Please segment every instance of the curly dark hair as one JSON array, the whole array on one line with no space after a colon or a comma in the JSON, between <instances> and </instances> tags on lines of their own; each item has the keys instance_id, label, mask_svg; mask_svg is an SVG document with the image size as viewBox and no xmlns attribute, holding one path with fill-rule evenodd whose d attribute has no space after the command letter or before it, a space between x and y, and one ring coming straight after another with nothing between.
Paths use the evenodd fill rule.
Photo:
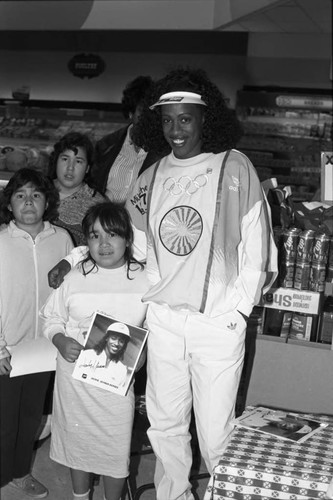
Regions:
<instances>
[{"instance_id":1,"label":"curly dark hair","mask_svg":"<svg viewBox=\"0 0 333 500\"><path fill-rule=\"evenodd\" d=\"M138 105L142 103L147 93L151 88L153 84L153 79L149 76L139 76L127 84L123 92L122 103L122 111L125 118L128 119L130 114L135 112Z\"/></svg>"},{"instance_id":2,"label":"curly dark hair","mask_svg":"<svg viewBox=\"0 0 333 500\"><path fill-rule=\"evenodd\" d=\"M87 162L90 168L85 176L84 181L92 187L93 187L93 183L90 174L94 161L94 146L88 135L77 132L73 131L75 132L70 132L60 138L60 140L54 144L53 151L50 156L48 171L48 176L53 180L57 178L57 162L59 157L64 151L68 150L72 150L77 155L77 148L82 148L86 153L87 158Z\"/></svg>"},{"instance_id":3,"label":"curly dark hair","mask_svg":"<svg viewBox=\"0 0 333 500\"><path fill-rule=\"evenodd\" d=\"M8 208L12 195L26 184L30 183L37 189L45 195L46 201L46 208L43 216L43 220L47 220L51 222L57 219L58 215L59 194L53 183L49 178L39 171L28 168L22 168L14 173L5 187L0 198L0 223L8 224L14 217L13 213Z\"/></svg>"},{"instance_id":4,"label":"curly dark hair","mask_svg":"<svg viewBox=\"0 0 333 500\"><path fill-rule=\"evenodd\" d=\"M179 67L171 71L163 78L155 82L145 99L139 122L133 131L133 139L135 143L147 151L152 151L161 156L169 154L171 149L164 138L161 120L161 106L150 111L149 107L157 101L162 94L174 91L188 91L200 94L207 106L203 107L205 120L202 129L202 141L201 152L206 153L220 153L236 146L242 134L242 129L233 111L227 106L226 99L218 88L208 77L205 71L201 69Z\"/></svg>"},{"instance_id":5,"label":"curly dark hair","mask_svg":"<svg viewBox=\"0 0 333 500\"><path fill-rule=\"evenodd\" d=\"M110 359L115 361L117 362L123 359L127 346L131 338L119 332L111 331L107 331L107 332L99 342L98 342L94 348L94 349L97 355L101 354L104 350L110 337L114 335L118 336L124 340L124 344L122 348L115 354L110 356Z\"/></svg>"},{"instance_id":6,"label":"curly dark hair","mask_svg":"<svg viewBox=\"0 0 333 500\"><path fill-rule=\"evenodd\" d=\"M116 203L109 201L100 203L96 204L89 208L82 222L82 226L83 234L88 242L90 232L93 225L98 219L105 232L109 233L113 232L126 240L127 246L124 255L125 261L127 264L127 277L131 279L129 275L132 269L132 264L135 264L143 269L144 266L133 257L133 241L134 237L130 214L123 203ZM97 264L88 251L87 256L80 262L83 274L86 275L98 268ZM90 265L88 269L87 265Z\"/></svg>"}]
</instances>

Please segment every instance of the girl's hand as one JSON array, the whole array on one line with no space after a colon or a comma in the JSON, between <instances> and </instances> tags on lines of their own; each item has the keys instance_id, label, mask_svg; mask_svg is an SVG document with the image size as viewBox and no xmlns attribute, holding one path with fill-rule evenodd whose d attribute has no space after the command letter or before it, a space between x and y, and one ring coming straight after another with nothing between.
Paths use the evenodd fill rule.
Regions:
<instances>
[{"instance_id":1,"label":"girl's hand","mask_svg":"<svg viewBox=\"0 0 333 500\"><path fill-rule=\"evenodd\" d=\"M6 357L1 359L0 360L0 376L5 375L9 375L10 372L12 368L10 361L10 357Z\"/></svg>"},{"instance_id":2,"label":"girl's hand","mask_svg":"<svg viewBox=\"0 0 333 500\"><path fill-rule=\"evenodd\" d=\"M66 337L63 333L57 333L53 338L52 342L57 348L64 359L69 362L74 363L77 359L80 353L84 346L82 345L74 339L70 337Z\"/></svg>"}]
</instances>

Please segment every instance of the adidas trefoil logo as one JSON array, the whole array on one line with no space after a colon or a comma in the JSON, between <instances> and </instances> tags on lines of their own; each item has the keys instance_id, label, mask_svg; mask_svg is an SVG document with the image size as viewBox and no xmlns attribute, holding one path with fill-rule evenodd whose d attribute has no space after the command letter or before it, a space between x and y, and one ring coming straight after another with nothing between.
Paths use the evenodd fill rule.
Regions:
<instances>
[{"instance_id":1,"label":"adidas trefoil logo","mask_svg":"<svg viewBox=\"0 0 333 500\"><path fill-rule=\"evenodd\" d=\"M237 323L233 323L231 322L228 326L227 324L227 328L231 330L235 330L237 326Z\"/></svg>"},{"instance_id":2,"label":"adidas trefoil logo","mask_svg":"<svg viewBox=\"0 0 333 500\"><path fill-rule=\"evenodd\" d=\"M239 179L235 178L237 177L232 176L232 180L234 184L233 186L229 186L229 190L237 191L237 192L239 191L240 183Z\"/></svg>"}]
</instances>

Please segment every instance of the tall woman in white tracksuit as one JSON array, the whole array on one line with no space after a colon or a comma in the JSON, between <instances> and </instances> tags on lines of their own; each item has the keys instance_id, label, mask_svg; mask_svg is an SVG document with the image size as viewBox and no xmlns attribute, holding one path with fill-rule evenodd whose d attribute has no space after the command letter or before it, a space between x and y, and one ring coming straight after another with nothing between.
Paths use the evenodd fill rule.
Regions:
<instances>
[{"instance_id":1,"label":"tall woman in white tracksuit","mask_svg":"<svg viewBox=\"0 0 333 500\"><path fill-rule=\"evenodd\" d=\"M237 122L226 105L223 96L202 70L180 69L173 71L157 82L142 114L136 133L135 142L146 149L165 156L140 176L127 205L135 227L147 234L147 270L151 287L142 300L149 304L147 318L150 335L148 341L148 378L146 395L148 416L151 425L148 434L157 458L155 476L157 500L193 500L189 478L192 460L189 426L193 406L201 452L210 473L217 464L232 431L236 397L243 364L246 325L253 306L258 303L262 291L276 270L276 249L273 241L267 205L256 171L247 157L233 148L240 136Z\"/></svg>"},{"instance_id":2,"label":"tall woman in white tracksuit","mask_svg":"<svg viewBox=\"0 0 333 500\"><path fill-rule=\"evenodd\" d=\"M180 69L171 72L157 82L145 102L139 122L133 131L133 138L137 145L156 154L162 159L150 167L139 177L127 204L134 225L136 249L147 252L147 271L150 287L142 300L148 304L147 325L149 329L146 401L150 426L148 433L156 458L155 481L157 500L193 500L189 478L192 461L189 426L193 406L201 454L210 473L217 464L232 432L236 398L243 364L247 319L263 292L275 279L277 268L277 253L271 229L269 209L256 172L248 158L234 148L240 136L239 126L218 88L209 80L202 70ZM51 271L55 285L66 271L66 265Z\"/></svg>"}]
</instances>

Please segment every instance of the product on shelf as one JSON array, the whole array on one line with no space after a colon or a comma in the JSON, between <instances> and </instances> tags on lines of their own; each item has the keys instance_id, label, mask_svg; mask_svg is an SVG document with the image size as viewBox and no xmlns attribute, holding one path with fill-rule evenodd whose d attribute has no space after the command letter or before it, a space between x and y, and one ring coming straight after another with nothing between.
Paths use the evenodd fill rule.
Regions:
<instances>
[{"instance_id":1,"label":"product on shelf","mask_svg":"<svg viewBox=\"0 0 333 500\"><path fill-rule=\"evenodd\" d=\"M328 343L332 343L332 333L327 336L325 325L329 320L329 329L333 330L331 319L331 309L326 313L324 321L322 309L323 295L327 295L326 286L328 282L333 282L333 226L331 231L330 219L333 215L333 207L319 207L315 205L315 215L312 210L312 205L308 203L297 207L297 217L289 188L276 188L273 184L267 186L265 192L269 201L274 204L276 220L282 224L273 226L274 239L278 250L279 275L271 290L263 296L264 314L263 334L293 340ZM264 189L268 180L262 183Z\"/></svg>"},{"instance_id":2,"label":"product on shelf","mask_svg":"<svg viewBox=\"0 0 333 500\"><path fill-rule=\"evenodd\" d=\"M323 343L332 344L333 336L333 296L328 296L325 300L322 311L319 328L317 341Z\"/></svg>"},{"instance_id":3,"label":"product on shelf","mask_svg":"<svg viewBox=\"0 0 333 500\"><path fill-rule=\"evenodd\" d=\"M289 334L289 338L294 339L308 341L316 341L316 337L318 320L318 316L297 312L293 312L292 315L290 329Z\"/></svg>"},{"instance_id":4,"label":"product on shelf","mask_svg":"<svg viewBox=\"0 0 333 500\"><path fill-rule=\"evenodd\" d=\"M294 201L311 201L320 185L321 177L320 157L322 151L332 151L332 96L328 95L312 94L311 97L304 95L303 89L294 89L292 93L284 88L272 89L261 87L251 87L238 92L237 97L236 112L244 130L244 134L237 147L248 156L256 168L261 182L272 176L276 177L279 185L291 184Z\"/></svg>"},{"instance_id":5,"label":"product on shelf","mask_svg":"<svg viewBox=\"0 0 333 500\"><path fill-rule=\"evenodd\" d=\"M285 229L282 233L282 242L279 246L279 286L286 288L292 288L294 284L295 267L297 252L298 237L301 232L299 228L292 227L288 229Z\"/></svg>"},{"instance_id":6,"label":"product on shelf","mask_svg":"<svg viewBox=\"0 0 333 500\"><path fill-rule=\"evenodd\" d=\"M309 290L318 292L322 292L324 291L326 279L328 278L327 268L326 265L316 264L317 263L312 263L310 270L309 283Z\"/></svg>"},{"instance_id":7,"label":"product on shelf","mask_svg":"<svg viewBox=\"0 0 333 500\"><path fill-rule=\"evenodd\" d=\"M267 309L265 316L265 324L263 333L267 335L278 336L282 338L286 338L289 334L292 316L293 312L280 309Z\"/></svg>"}]
</instances>

